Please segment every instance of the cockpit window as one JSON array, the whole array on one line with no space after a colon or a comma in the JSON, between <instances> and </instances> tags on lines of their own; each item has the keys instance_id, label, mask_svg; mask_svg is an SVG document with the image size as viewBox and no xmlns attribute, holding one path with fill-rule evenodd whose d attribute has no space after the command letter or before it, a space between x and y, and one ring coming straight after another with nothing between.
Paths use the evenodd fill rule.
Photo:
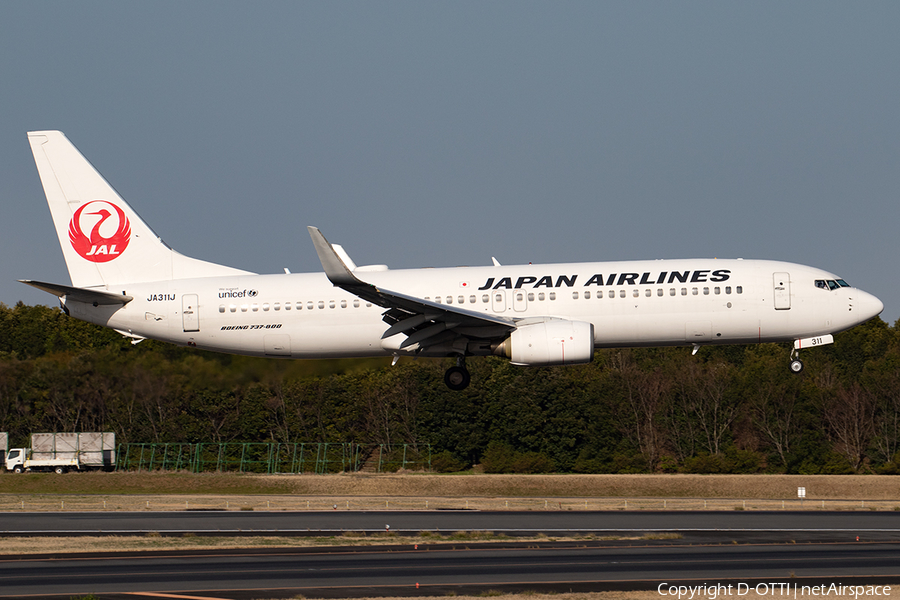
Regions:
<instances>
[{"instance_id":1,"label":"cockpit window","mask_svg":"<svg viewBox=\"0 0 900 600\"><path fill-rule=\"evenodd\" d=\"M815 280L815 286L820 289L829 290L831 291L839 289L841 287L851 287L844 280L841 279L837 280Z\"/></svg>"}]
</instances>

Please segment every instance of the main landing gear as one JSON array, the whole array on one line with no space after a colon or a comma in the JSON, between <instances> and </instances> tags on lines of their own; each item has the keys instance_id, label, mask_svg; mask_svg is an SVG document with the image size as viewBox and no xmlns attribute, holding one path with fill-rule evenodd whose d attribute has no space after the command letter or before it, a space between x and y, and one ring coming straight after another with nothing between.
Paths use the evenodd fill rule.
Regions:
<instances>
[{"instance_id":1,"label":"main landing gear","mask_svg":"<svg viewBox=\"0 0 900 600\"><path fill-rule=\"evenodd\" d=\"M799 354L796 349L792 349L790 354L791 360L789 366L790 371L795 374L799 374L803 371L804 367L803 362L799 358Z\"/></svg>"},{"instance_id":2,"label":"main landing gear","mask_svg":"<svg viewBox=\"0 0 900 600\"><path fill-rule=\"evenodd\" d=\"M467 388L470 382L470 375L465 365L465 357L460 355L457 359L457 365L448 369L445 373L444 380L447 387L454 391L461 391Z\"/></svg>"}]
</instances>

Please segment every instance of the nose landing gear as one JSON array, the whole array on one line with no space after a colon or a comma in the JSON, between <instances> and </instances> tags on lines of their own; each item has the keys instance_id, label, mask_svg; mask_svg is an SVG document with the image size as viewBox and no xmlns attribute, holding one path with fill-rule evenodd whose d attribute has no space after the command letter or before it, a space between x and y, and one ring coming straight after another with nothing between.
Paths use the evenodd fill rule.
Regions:
<instances>
[{"instance_id":1,"label":"nose landing gear","mask_svg":"<svg viewBox=\"0 0 900 600\"><path fill-rule=\"evenodd\" d=\"M791 360L789 366L790 371L794 374L799 374L803 371L804 367L803 362L799 358L799 353L796 349L792 349L790 354Z\"/></svg>"},{"instance_id":2,"label":"nose landing gear","mask_svg":"<svg viewBox=\"0 0 900 600\"><path fill-rule=\"evenodd\" d=\"M454 391L461 391L467 388L470 382L470 375L465 365L465 357L460 355L457 359L457 365L448 369L445 373L444 381L448 388Z\"/></svg>"}]
</instances>

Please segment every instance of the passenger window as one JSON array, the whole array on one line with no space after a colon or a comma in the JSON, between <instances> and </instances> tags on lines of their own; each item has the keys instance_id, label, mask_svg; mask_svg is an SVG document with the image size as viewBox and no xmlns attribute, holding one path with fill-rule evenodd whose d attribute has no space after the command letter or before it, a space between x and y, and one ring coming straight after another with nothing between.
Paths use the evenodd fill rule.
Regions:
<instances>
[{"instance_id":1,"label":"passenger window","mask_svg":"<svg viewBox=\"0 0 900 600\"><path fill-rule=\"evenodd\" d=\"M715 287L714 290L714 294L716 295L720 295L721 291L721 288L719 287Z\"/></svg>"},{"instance_id":2,"label":"passenger window","mask_svg":"<svg viewBox=\"0 0 900 600\"><path fill-rule=\"evenodd\" d=\"M229 304L229 309L232 313L236 312L237 306L233 304L231 304L230 306Z\"/></svg>"},{"instance_id":3,"label":"passenger window","mask_svg":"<svg viewBox=\"0 0 900 600\"><path fill-rule=\"evenodd\" d=\"M579 298L579 292L575 291L572 294L572 298L576 300Z\"/></svg>"},{"instance_id":4,"label":"passenger window","mask_svg":"<svg viewBox=\"0 0 900 600\"><path fill-rule=\"evenodd\" d=\"M465 297L461 295L457 297L458 304L464 304L465 302Z\"/></svg>"},{"instance_id":5,"label":"passenger window","mask_svg":"<svg viewBox=\"0 0 900 600\"><path fill-rule=\"evenodd\" d=\"M742 286L736 286L736 293L738 294L742 294Z\"/></svg>"},{"instance_id":6,"label":"passenger window","mask_svg":"<svg viewBox=\"0 0 900 600\"><path fill-rule=\"evenodd\" d=\"M544 301L545 299L545 294L543 293L539 293L538 296L538 300L540 301Z\"/></svg>"},{"instance_id":7,"label":"passenger window","mask_svg":"<svg viewBox=\"0 0 900 600\"><path fill-rule=\"evenodd\" d=\"M256 312L258 312L259 307L258 304L254 303L252 304L251 305L251 311Z\"/></svg>"},{"instance_id":8,"label":"passenger window","mask_svg":"<svg viewBox=\"0 0 900 600\"><path fill-rule=\"evenodd\" d=\"M446 303L449 304L447 305L452 304L453 300L452 296L447 296L446 299Z\"/></svg>"},{"instance_id":9,"label":"passenger window","mask_svg":"<svg viewBox=\"0 0 900 600\"><path fill-rule=\"evenodd\" d=\"M687 294L687 288L681 288L681 294L682 296L686 296Z\"/></svg>"},{"instance_id":10,"label":"passenger window","mask_svg":"<svg viewBox=\"0 0 900 600\"><path fill-rule=\"evenodd\" d=\"M273 304L273 310L278 311L280 311L280 303L277 302Z\"/></svg>"},{"instance_id":11,"label":"passenger window","mask_svg":"<svg viewBox=\"0 0 900 600\"><path fill-rule=\"evenodd\" d=\"M318 308L320 309L324 309L325 307L324 301L319 301L318 304Z\"/></svg>"},{"instance_id":12,"label":"passenger window","mask_svg":"<svg viewBox=\"0 0 900 600\"><path fill-rule=\"evenodd\" d=\"M676 291L675 288L670 288L669 293L670 296L674 296L676 295Z\"/></svg>"},{"instance_id":13,"label":"passenger window","mask_svg":"<svg viewBox=\"0 0 900 600\"><path fill-rule=\"evenodd\" d=\"M620 289L619 297L621 298L625 298L626 296L626 290L622 289L621 291Z\"/></svg>"},{"instance_id":14,"label":"passenger window","mask_svg":"<svg viewBox=\"0 0 900 600\"><path fill-rule=\"evenodd\" d=\"M291 303L289 302L285 302L284 307L287 311L291 310Z\"/></svg>"},{"instance_id":15,"label":"passenger window","mask_svg":"<svg viewBox=\"0 0 900 600\"><path fill-rule=\"evenodd\" d=\"M334 309L336 305L334 300L330 300L329 303L329 308Z\"/></svg>"},{"instance_id":16,"label":"passenger window","mask_svg":"<svg viewBox=\"0 0 900 600\"><path fill-rule=\"evenodd\" d=\"M524 294L521 292L516 292L516 300L517 302L521 302L524 301Z\"/></svg>"},{"instance_id":17,"label":"passenger window","mask_svg":"<svg viewBox=\"0 0 900 600\"><path fill-rule=\"evenodd\" d=\"M219 311L220 313L224 313L226 308L225 305L220 305L219 307Z\"/></svg>"},{"instance_id":18,"label":"passenger window","mask_svg":"<svg viewBox=\"0 0 900 600\"><path fill-rule=\"evenodd\" d=\"M725 289L725 293L726 295L730 295L732 292L732 290L731 286L726 286Z\"/></svg>"},{"instance_id":19,"label":"passenger window","mask_svg":"<svg viewBox=\"0 0 900 600\"><path fill-rule=\"evenodd\" d=\"M554 292L550 292L548 296L549 298L549 300L554 301L556 298L556 293Z\"/></svg>"},{"instance_id":20,"label":"passenger window","mask_svg":"<svg viewBox=\"0 0 900 600\"><path fill-rule=\"evenodd\" d=\"M651 297L652 295L652 290L650 289L646 289L645 292L645 296L647 297Z\"/></svg>"},{"instance_id":21,"label":"passenger window","mask_svg":"<svg viewBox=\"0 0 900 600\"><path fill-rule=\"evenodd\" d=\"M308 301L307 304L307 309L309 310L313 310L314 306L314 304L312 301ZM324 305L322 305L321 308L324 308Z\"/></svg>"},{"instance_id":22,"label":"passenger window","mask_svg":"<svg viewBox=\"0 0 900 600\"><path fill-rule=\"evenodd\" d=\"M265 303L262 305L263 311L268 311L270 307L271 306L267 303Z\"/></svg>"},{"instance_id":23,"label":"passenger window","mask_svg":"<svg viewBox=\"0 0 900 600\"><path fill-rule=\"evenodd\" d=\"M353 307L355 308L359 308L360 304L360 302L358 299L354 299L353 303Z\"/></svg>"},{"instance_id":24,"label":"passenger window","mask_svg":"<svg viewBox=\"0 0 900 600\"><path fill-rule=\"evenodd\" d=\"M496 294L495 295L495 301L499 303L503 301L503 295L502 293L498 293Z\"/></svg>"},{"instance_id":25,"label":"passenger window","mask_svg":"<svg viewBox=\"0 0 900 600\"><path fill-rule=\"evenodd\" d=\"M692 296L693 295L697 296L699 292L698 288L695 287L691 289Z\"/></svg>"},{"instance_id":26,"label":"passenger window","mask_svg":"<svg viewBox=\"0 0 900 600\"><path fill-rule=\"evenodd\" d=\"M710 291L709 287L704 287L703 290L703 295L709 295Z\"/></svg>"},{"instance_id":27,"label":"passenger window","mask_svg":"<svg viewBox=\"0 0 900 600\"><path fill-rule=\"evenodd\" d=\"M596 295L598 299L602 299L603 297L603 292L602 290L598 290Z\"/></svg>"},{"instance_id":28,"label":"passenger window","mask_svg":"<svg viewBox=\"0 0 900 600\"><path fill-rule=\"evenodd\" d=\"M657 292L657 296L662 297L664 293L662 288L658 288Z\"/></svg>"},{"instance_id":29,"label":"passenger window","mask_svg":"<svg viewBox=\"0 0 900 600\"><path fill-rule=\"evenodd\" d=\"M474 295L470 295L469 300L470 303L475 304L477 301L476 296Z\"/></svg>"},{"instance_id":30,"label":"passenger window","mask_svg":"<svg viewBox=\"0 0 900 600\"><path fill-rule=\"evenodd\" d=\"M530 302L534 301L535 297L534 293L528 293L527 296L529 302Z\"/></svg>"},{"instance_id":31,"label":"passenger window","mask_svg":"<svg viewBox=\"0 0 900 600\"><path fill-rule=\"evenodd\" d=\"M482 302L484 303L488 303L489 301L489 296L488 294L484 294L482 297Z\"/></svg>"},{"instance_id":32,"label":"passenger window","mask_svg":"<svg viewBox=\"0 0 900 600\"><path fill-rule=\"evenodd\" d=\"M636 290L633 290L633 296L634 298L638 298L640 294L639 290L638 289L634 289Z\"/></svg>"},{"instance_id":33,"label":"passenger window","mask_svg":"<svg viewBox=\"0 0 900 600\"><path fill-rule=\"evenodd\" d=\"M584 294L584 298L586 299L590 299L591 297L591 292L589 291L585 291Z\"/></svg>"},{"instance_id":34,"label":"passenger window","mask_svg":"<svg viewBox=\"0 0 900 600\"><path fill-rule=\"evenodd\" d=\"M341 308L347 308L347 301L345 300L341 300L340 304Z\"/></svg>"},{"instance_id":35,"label":"passenger window","mask_svg":"<svg viewBox=\"0 0 900 600\"><path fill-rule=\"evenodd\" d=\"M436 296L435 298L435 302L438 304L441 304L441 298L440 296Z\"/></svg>"}]
</instances>

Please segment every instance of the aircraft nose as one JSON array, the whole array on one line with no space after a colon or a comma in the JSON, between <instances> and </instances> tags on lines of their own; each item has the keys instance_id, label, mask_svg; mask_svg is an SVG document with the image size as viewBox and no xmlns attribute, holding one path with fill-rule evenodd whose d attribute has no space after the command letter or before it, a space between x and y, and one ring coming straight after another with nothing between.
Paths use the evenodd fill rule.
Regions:
<instances>
[{"instance_id":1,"label":"aircraft nose","mask_svg":"<svg viewBox=\"0 0 900 600\"><path fill-rule=\"evenodd\" d=\"M854 305L856 315L860 323L868 320L876 316L882 312L884 308L882 301L873 295L857 289Z\"/></svg>"}]
</instances>

